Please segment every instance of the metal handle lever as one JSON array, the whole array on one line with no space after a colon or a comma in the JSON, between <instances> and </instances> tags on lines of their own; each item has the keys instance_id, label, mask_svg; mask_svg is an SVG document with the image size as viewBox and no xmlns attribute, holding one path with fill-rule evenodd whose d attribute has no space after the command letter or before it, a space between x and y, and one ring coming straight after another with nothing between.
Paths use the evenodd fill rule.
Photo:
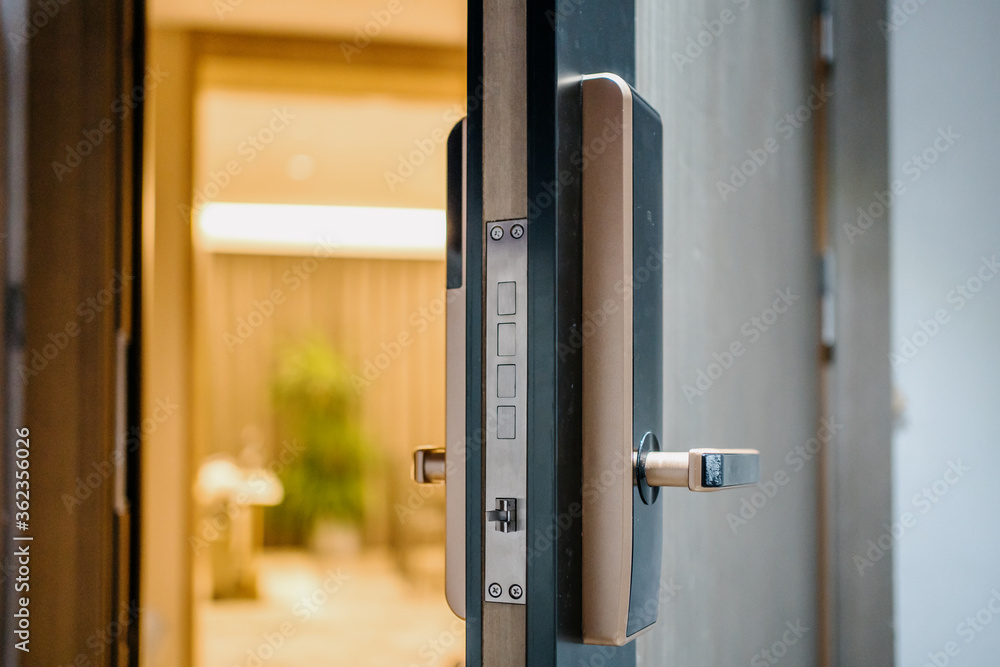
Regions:
<instances>
[{"instance_id":1,"label":"metal handle lever","mask_svg":"<svg viewBox=\"0 0 1000 667\"><path fill-rule=\"evenodd\" d=\"M637 483L655 487L686 487L693 491L717 491L725 488L755 484L760 480L759 451L751 449L707 449L693 449L688 452L677 452L639 451L633 457Z\"/></svg>"},{"instance_id":2,"label":"metal handle lever","mask_svg":"<svg viewBox=\"0 0 1000 667\"><path fill-rule=\"evenodd\" d=\"M445 483L446 467L446 450L439 448L423 448L413 451L413 466L411 470L411 477L417 484L441 484Z\"/></svg>"}]
</instances>

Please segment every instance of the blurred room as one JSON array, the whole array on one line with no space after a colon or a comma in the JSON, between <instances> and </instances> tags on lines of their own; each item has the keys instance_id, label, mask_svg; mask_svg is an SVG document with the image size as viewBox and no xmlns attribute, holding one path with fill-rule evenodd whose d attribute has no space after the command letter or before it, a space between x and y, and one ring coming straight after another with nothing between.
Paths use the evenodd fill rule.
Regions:
<instances>
[{"instance_id":1,"label":"blurred room","mask_svg":"<svg viewBox=\"0 0 1000 667\"><path fill-rule=\"evenodd\" d=\"M1000 652L1000 540L990 513L1000 502L999 447L1000 222L997 217L999 6L996 0L770 0L3 0L0 12L0 429L5 436L0 472L0 667L758 667L989 667Z\"/></svg>"},{"instance_id":2,"label":"blurred room","mask_svg":"<svg viewBox=\"0 0 1000 667\"><path fill-rule=\"evenodd\" d=\"M283 665L456 665L464 658L464 625L449 611L443 595L444 489L414 486L410 480L411 451L444 438L445 139L465 113L465 7L452 0L416 5L353 0L332 11L323 3L208 3L161 1L149 4L148 68L164 72L147 106L147 182L151 259L148 399L171 398L178 406L151 438L144 497L147 512L144 664L218 666L268 664ZM398 629L387 642L381 629L387 622Z\"/></svg>"}]
</instances>

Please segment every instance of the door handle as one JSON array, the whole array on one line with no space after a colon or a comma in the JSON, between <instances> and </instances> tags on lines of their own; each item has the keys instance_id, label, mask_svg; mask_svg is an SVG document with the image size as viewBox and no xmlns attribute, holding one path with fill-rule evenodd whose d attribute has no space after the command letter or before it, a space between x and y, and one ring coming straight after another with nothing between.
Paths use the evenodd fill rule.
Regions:
<instances>
[{"instance_id":1,"label":"door handle","mask_svg":"<svg viewBox=\"0 0 1000 667\"><path fill-rule=\"evenodd\" d=\"M750 449L706 449L693 449L688 452L634 452L633 459L637 484L645 483L651 487L686 487L690 490L702 492L717 491L726 488L756 484L759 480L759 451Z\"/></svg>"},{"instance_id":2,"label":"door handle","mask_svg":"<svg viewBox=\"0 0 1000 667\"><path fill-rule=\"evenodd\" d=\"M664 533L660 487L683 487L704 493L758 482L760 473L759 451L744 449L694 449L677 452L661 452L658 439L663 433L663 251L662 126L658 114L622 78L610 73L582 77L583 154L581 235L582 239L582 451L583 465L582 530L583 640L588 644L623 645L656 623L664 539L679 539Z\"/></svg>"},{"instance_id":3,"label":"door handle","mask_svg":"<svg viewBox=\"0 0 1000 667\"><path fill-rule=\"evenodd\" d=\"M658 437L663 432L662 271L663 255L662 130L658 115L624 80L610 73L583 77L583 143L587 160L582 170L582 346L582 564L583 640L591 644L622 645L656 623L663 539L663 502L657 502L660 487L684 487L700 493L753 484L761 477L758 450L701 448L675 452L661 452ZM465 248L466 226L466 137L464 120L455 127L448 139L448 289L447 320L446 447L424 448L414 452L412 476L417 483L446 485L446 597L454 613L465 618L466 344ZM486 570L490 571L490 540L508 550L494 554L494 565L521 579L507 589L488 576L487 601L524 603L523 564L509 562L526 555L517 549L524 537L524 495L498 486L487 509ZM515 346L496 364L488 363L487 376L496 367L496 378L486 383L500 396L512 396L525 385L499 373L516 368ZM508 451L516 433L512 407L497 408L496 454ZM522 241L526 232L518 220L494 223L492 241L498 247L509 238ZM498 292L488 302L510 321L517 301ZM487 350L500 349L500 336L489 342L497 327L487 326ZM502 425L513 430L498 434Z\"/></svg>"}]
</instances>

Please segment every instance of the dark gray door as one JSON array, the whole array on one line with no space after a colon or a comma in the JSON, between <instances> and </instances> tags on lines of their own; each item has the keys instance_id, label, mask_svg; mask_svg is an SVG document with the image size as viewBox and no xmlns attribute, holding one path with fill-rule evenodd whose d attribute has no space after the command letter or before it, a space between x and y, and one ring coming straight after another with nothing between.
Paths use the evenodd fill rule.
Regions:
<instances>
[{"instance_id":1,"label":"dark gray door","mask_svg":"<svg viewBox=\"0 0 1000 667\"><path fill-rule=\"evenodd\" d=\"M485 515L483 447L470 447L468 462L468 664L472 665L665 665L815 664L819 643L816 454L837 426L819 422L817 261L814 249L812 129L806 118L826 101L812 86L812 16L808 3L723 0L707 3L498 2L470 5L469 74L468 340L484 337L483 256L488 222L526 219L528 224L527 269L526 531L527 535L526 604L483 602ZM628 81L659 113L663 122L664 339L664 448L677 451L700 447L755 448L762 453L762 485L719 494L694 494L682 489L663 489L664 541L658 623L647 634L621 648L582 644L581 485L581 358L559 352L573 347L583 325L580 221L581 75L611 71ZM484 392L468 395L468 442L489 429ZM470 388L485 384L488 349L471 343L467 355Z\"/></svg>"}]
</instances>

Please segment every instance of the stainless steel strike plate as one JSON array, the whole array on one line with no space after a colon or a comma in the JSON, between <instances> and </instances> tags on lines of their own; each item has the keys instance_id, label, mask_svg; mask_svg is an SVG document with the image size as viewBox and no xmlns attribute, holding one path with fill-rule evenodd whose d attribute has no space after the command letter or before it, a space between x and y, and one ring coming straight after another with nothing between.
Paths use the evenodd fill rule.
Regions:
<instances>
[{"instance_id":1,"label":"stainless steel strike plate","mask_svg":"<svg viewBox=\"0 0 1000 667\"><path fill-rule=\"evenodd\" d=\"M526 437L527 355L527 220L489 221L486 225L486 328L486 375L485 398L486 421L485 476L485 550L484 601L491 602L526 604L526 471L527 449Z\"/></svg>"}]
</instances>

